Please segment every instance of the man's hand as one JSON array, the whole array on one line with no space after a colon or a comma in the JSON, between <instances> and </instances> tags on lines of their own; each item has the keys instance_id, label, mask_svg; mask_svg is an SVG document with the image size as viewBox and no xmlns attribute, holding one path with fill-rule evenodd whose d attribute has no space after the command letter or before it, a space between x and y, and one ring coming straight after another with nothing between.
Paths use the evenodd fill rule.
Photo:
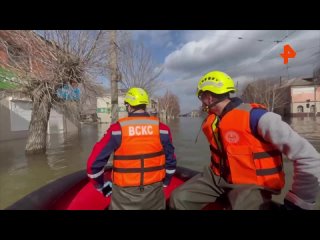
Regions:
<instances>
[{"instance_id":1,"label":"man's hand","mask_svg":"<svg viewBox=\"0 0 320 240\"><path fill-rule=\"evenodd\" d=\"M112 191L112 182L110 181L106 181L108 182L105 182L102 188L103 189L98 189L98 191L102 193L105 197L109 197L111 195Z\"/></svg>"},{"instance_id":2,"label":"man's hand","mask_svg":"<svg viewBox=\"0 0 320 240\"><path fill-rule=\"evenodd\" d=\"M290 200L284 199L284 203L282 207L283 207L284 210L305 210L303 209L289 201Z\"/></svg>"},{"instance_id":3,"label":"man's hand","mask_svg":"<svg viewBox=\"0 0 320 240\"><path fill-rule=\"evenodd\" d=\"M299 197L294 193L291 191L289 191L286 195L284 200L284 204L283 207L287 210L313 210L315 206L315 202L308 202L305 200Z\"/></svg>"},{"instance_id":4,"label":"man's hand","mask_svg":"<svg viewBox=\"0 0 320 240\"><path fill-rule=\"evenodd\" d=\"M169 173L167 172L164 179L163 180L163 187L167 187L170 183L172 179L172 178L174 175L175 170L165 170L168 171L173 171Z\"/></svg>"}]
</instances>

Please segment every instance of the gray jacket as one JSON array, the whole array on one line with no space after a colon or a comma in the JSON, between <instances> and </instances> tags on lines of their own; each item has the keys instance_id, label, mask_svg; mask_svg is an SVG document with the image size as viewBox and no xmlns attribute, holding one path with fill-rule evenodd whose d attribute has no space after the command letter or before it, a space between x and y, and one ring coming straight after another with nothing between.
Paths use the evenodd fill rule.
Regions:
<instances>
[{"instance_id":1,"label":"gray jacket","mask_svg":"<svg viewBox=\"0 0 320 240\"><path fill-rule=\"evenodd\" d=\"M286 195L285 199L287 199L296 205L304 209L314 209L316 199L320 189L320 155L312 145L304 138L297 133L286 123L282 121L281 116L272 112L266 112L260 119L257 126L258 134L264 139L274 145L294 163L294 172L292 188Z\"/></svg>"}]
</instances>

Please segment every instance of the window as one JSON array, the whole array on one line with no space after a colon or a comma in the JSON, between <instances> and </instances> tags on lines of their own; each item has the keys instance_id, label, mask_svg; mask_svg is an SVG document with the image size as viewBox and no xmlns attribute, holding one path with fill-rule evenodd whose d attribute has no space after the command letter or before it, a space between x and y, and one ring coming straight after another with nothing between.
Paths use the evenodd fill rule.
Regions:
<instances>
[{"instance_id":1,"label":"window","mask_svg":"<svg viewBox=\"0 0 320 240\"><path fill-rule=\"evenodd\" d=\"M315 105L311 105L310 110L310 112L314 113L315 111Z\"/></svg>"},{"instance_id":2,"label":"window","mask_svg":"<svg viewBox=\"0 0 320 240\"><path fill-rule=\"evenodd\" d=\"M300 104L297 108L297 112L304 112L303 106L301 105Z\"/></svg>"}]
</instances>

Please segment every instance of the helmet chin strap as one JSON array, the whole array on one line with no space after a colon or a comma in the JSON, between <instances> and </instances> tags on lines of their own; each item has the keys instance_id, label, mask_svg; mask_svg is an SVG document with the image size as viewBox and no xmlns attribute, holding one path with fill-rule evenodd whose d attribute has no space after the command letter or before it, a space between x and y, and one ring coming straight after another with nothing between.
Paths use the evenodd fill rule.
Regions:
<instances>
[{"instance_id":1,"label":"helmet chin strap","mask_svg":"<svg viewBox=\"0 0 320 240\"><path fill-rule=\"evenodd\" d=\"M208 112L211 110L209 109L215 106L219 103L225 100L226 99L228 99L228 97L224 97L222 98L217 100L210 104L205 106L203 109L203 111Z\"/></svg>"}]
</instances>

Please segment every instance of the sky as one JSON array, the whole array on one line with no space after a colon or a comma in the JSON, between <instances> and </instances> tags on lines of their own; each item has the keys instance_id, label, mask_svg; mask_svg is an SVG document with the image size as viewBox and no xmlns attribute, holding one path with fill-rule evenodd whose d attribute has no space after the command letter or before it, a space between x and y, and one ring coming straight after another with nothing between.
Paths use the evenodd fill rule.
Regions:
<instances>
[{"instance_id":1,"label":"sky","mask_svg":"<svg viewBox=\"0 0 320 240\"><path fill-rule=\"evenodd\" d=\"M320 62L320 30L137 30L131 31L134 41L143 42L145 46L151 53L153 57L157 68L161 66L164 70L159 79L162 83L156 94L161 96L167 90L169 90L178 96L180 101L181 113L185 113L198 108L200 103L195 94L198 81L205 73L214 70L223 71L230 75L235 82L238 83L239 93L247 84L260 78L279 77L291 78L296 77L308 77L312 76L313 70ZM284 64L284 60L280 55L284 50L286 44L290 45L296 53L296 57L288 59L288 64Z\"/></svg>"}]
</instances>

